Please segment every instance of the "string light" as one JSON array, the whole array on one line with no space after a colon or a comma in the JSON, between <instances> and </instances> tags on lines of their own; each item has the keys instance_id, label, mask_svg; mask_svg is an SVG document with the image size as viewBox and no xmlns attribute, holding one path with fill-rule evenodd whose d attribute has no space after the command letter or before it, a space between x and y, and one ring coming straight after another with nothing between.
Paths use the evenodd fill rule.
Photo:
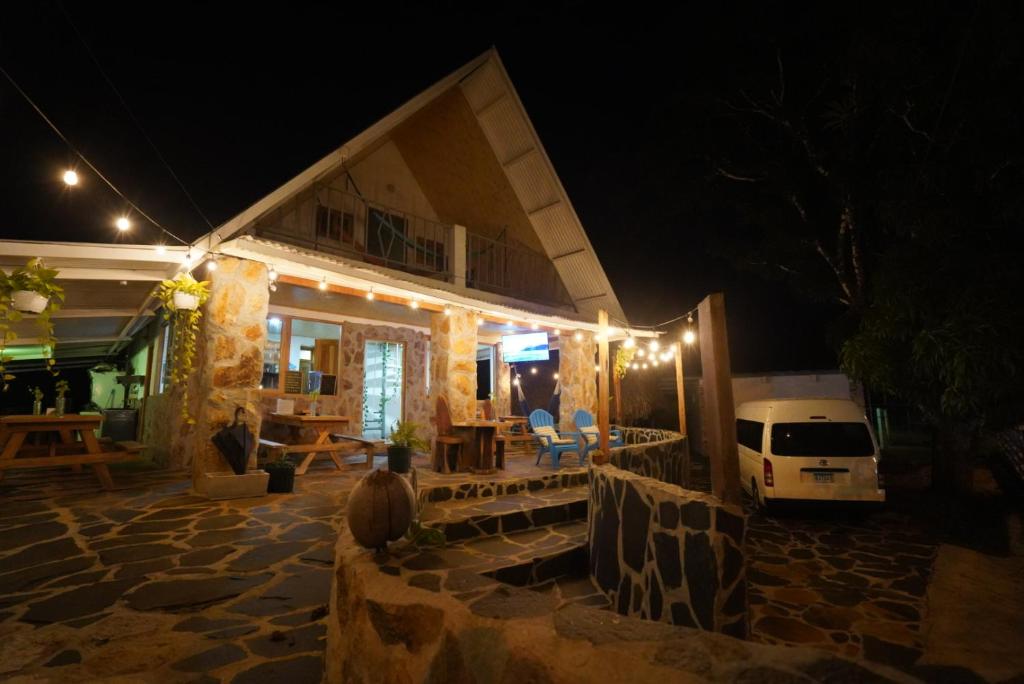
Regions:
<instances>
[{"instance_id":1,"label":"string light","mask_svg":"<svg viewBox=\"0 0 1024 684\"><path fill-rule=\"evenodd\" d=\"M636 356L639 358L643 358L645 355L645 350L641 348L638 348L636 352Z\"/></svg>"},{"instance_id":2,"label":"string light","mask_svg":"<svg viewBox=\"0 0 1024 684\"><path fill-rule=\"evenodd\" d=\"M557 328L555 330L554 328L553 334L556 336L560 336L561 334L561 330Z\"/></svg>"},{"instance_id":3,"label":"string light","mask_svg":"<svg viewBox=\"0 0 1024 684\"><path fill-rule=\"evenodd\" d=\"M122 232L128 231L131 227L131 223L127 217L122 216L116 219L115 225L118 230Z\"/></svg>"},{"instance_id":4,"label":"string light","mask_svg":"<svg viewBox=\"0 0 1024 684\"><path fill-rule=\"evenodd\" d=\"M673 344L671 344L668 350L669 354L674 354L676 350L676 346L673 342Z\"/></svg>"},{"instance_id":5,"label":"string light","mask_svg":"<svg viewBox=\"0 0 1024 684\"><path fill-rule=\"evenodd\" d=\"M419 300L415 298L412 298L409 303L409 307L413 309L418 309L420 305Z\"/></svg>"},{"instance_id":6,"label":"string light","mask_svg":"<svg viewBox=\"0 0 1024 684\"><path fill-rule=\"evenodd\" d=\"M535 322L534 321L531 325L531 329L537 331L535 330L539 330L539 324Z\"/></svg>"},{"instance_id":7,"label":"string light","mask_svg":"<svg viewBox=\"0 0 1024 684\"><path fill-rule=\"evenodd\" d=\"M275 282L278 278L278 274L274 265L270 265L268 272L268 278L270 282Z\"/></svg>"},{"instance_id":8,"label":"string light","mask_svg":"<svg viewBox=\"0 0 1024 684\"><path fill-rule=\"evenodd\" d=\"M574 340L578 342L582 341L583 340L583 336L581 332L580 331L576 331L574 335Z\"/></svg>"},{"instance_id":9,"label":"string light","mask_svg":"<svg viewBox=\"0 0 1024 684\"><path fill-rule=\"evenodd\" d=\"M520 385L520 379L518 376L513 379L513 385L518 386Z\"/></svg>"},{"instance_id":10,"label":"string light","mask_svg":"<svg viewBox=\"0 0 1024 684\"><path fill-rule=\"evenodd\" d=\"M159 242L156 246L155 250L158 255L164 255L166 252L166 248L164 244L160 243Z\"/></svg>"},{"instance_id":11,"label":"string light","mask_svg":"<svg viewBox=\"0 0 1024 684\"><path fill-rule=\"evenodd\" d=\"M648 362L647 364L646 362L642 364L642 369L647 370L649 366L648 367Z\"/></svg>"},{"instance_id":12,"label":"string light","mask_svg":"<svg viewBox=\"0 0 1024 684\"><path fill-rule=\"evenodd\" d=\"M369 301L374 301L375 297L375 295L372 289L372 287L366 294L366 299Z\"/></svg>"},{"instance_id":13,"label":"string light","mask_svg":"<svg viewBox=\"0 0 1024 684\"><path fill-rule=\"evenodd\" d=\"M695 341L695 335L693 331L688 328L684 333L682 338L684 343L688 345L692 345Z\"/></svg>"},{"instance_id":14,"label":"string light","mask_svg":"<svg viewBox=\"0 0 1024 684\"><path fill-rule=\"evenodd\" d=\"M208 272L214 272L217 268L217 263L215 258L211 257L206 263L206 267Z\"/></svg>"},{"instance_id":15,"label":"string light","mask_svg":"<svg viewBox=\"0 0 1024 684\"><path fill-rule=\"evenodd\" d=\"M192 251L191 246L187 251L183 260L185 267L191 269L193 261Z\"/></svg>"},{"instance_id":16,"label":"string light","mask_svg":"<svg viewBox=\"0 0 1024 684\"><path fill-rule=\"evenodd\" d=\"M531 367L530 372L532 375L536 375L538 371L536 367Z\"/></svg>"},{"instance_id":17,"label":"string light","mask_svg":"<svg viewBox=\"0 0 1024 684\"><path fill-rule=\"evenodd\" d=\"M481 327L485 324L485 320L482 316L478 316L476 319L476 323L477 327Z\"/></svg>"},{"instance_id":18,"label":"string light","mask_svg":"<svg viewBox=\"0 0 1024 684\"><path fill-rule=\"evenodd\" d=\"M68 186L76 186L79 182L79 176L74 170L70 170L70 169L65 171L62 177L64 183Z\"/></svg>"},{"instance_id":19,"label":"string light","mask_svg":"<svg viewBox=\"0 0 1024 684\"><path fill-rule=\"evenodd\" d=\"M554 374L553 372L553 378L554 380L558 380L559 378L559 373L555 372Z\"/></svg>"},{"instance_id":20,"label":"string light","mask_svg":"<svg viewBox=\"0 0 1024 684\"><path fill-rule=\"evenodd\" d=\"M328 288L328 284L325 275L320 282L318 286L321 291L326 291Z\"/></svg>"},{"instance_id":21,"label":"string light","mask_svg":"<svg viewBox=\"0 0 1024 684\"><path fill-rule=\"evenodd\" d=\"M649 344L649 348L651 352L656 352L660 349L660 345L657 339L653 339Z\"/></svg>"},{"instance_id":22,"label":"string light","mask_svg":"<svg viewBox=\"0 0 1024 684\"><path fill-rule=\"evenodd\" d=\"M600 366L601 365L595 364L595 372L600 372Z\"/></svg>"},{"instance_id":23,"label":"string light","mask_svg":"<svg viewBox=\"0 0 1024 684\"><path fill-rule=\"evenodd\" d=\"M633 370L637 370L639 369L639 365L637 362L633 362L632 364L632 368Z\"/></svg>"},{"instance_id":24,"label":"string light","mask_svg":"<svg viewBox=\"0 0 1024 684\"><path fill-rule=\"evenodd\" d=\"M445 316L450 316L452 315L452 311L450 307L446 305L447 306L444 306L443 312Z\"/></svg>"},{"instance_id":25,"label":"string light","mask_svg":"<svg viewBox=\"0 0 1024 684\"><path fill-rule=\"evenodd\" d=\"M614 326L608 326L606 330L606 335L610 338L614 336L618 333L618 329Z\"/></svg>"},{"instance_id":26,"label":"string light","mask_svg":"<svg viewBox=\"0 0 1024 684\"><path fill-rule=\"evenodd\" d=\"M509 327L514 327L514 321L510 319L509 318L506 322L506 326Z\"/></svg>"},{"instance_id":27,"label":"string light","mask_svg":"<svg viewBox=\"0 0 1024 684\"><path fill-rule=\"evenodd\" d=\"M657 367L659 364L659 362L657 358L652 358L651 363L654 367Z\"/></svg>"},{"instance_id":28,"label":"string light","mask_svg":"<svg viewBox=\"0 0 1024 684\"><path fill-rule=\"evenodd\" d=\"M626 339L623 344L624 348L631 349L635 347L635 340L631 334Z\"/></svg>"}]
</instances>

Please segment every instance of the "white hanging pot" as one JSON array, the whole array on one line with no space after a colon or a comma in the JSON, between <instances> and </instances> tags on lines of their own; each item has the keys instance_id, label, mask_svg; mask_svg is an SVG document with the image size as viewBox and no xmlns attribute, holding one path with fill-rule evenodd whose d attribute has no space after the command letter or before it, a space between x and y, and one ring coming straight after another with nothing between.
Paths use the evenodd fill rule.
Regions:
<instances>
[{"instance_id":1,"label":"white hanging pot","mask_svg":"<svg viewBox=\"0 0 1024 684\"><path fill-rule=\"evenodd\" d=\"M12 301L14 308L19 311L37 314L42 312L46 307L48 303L48 298L34 291L28 290L15 290L12 295Z\"/></svg>"},{"instance_id":2,"label":"white hanging pot","mask_svg":"<svg viewBox=\"0 0 1024 684\"><path fill-rule=\"evenodd\" d=\"M176 310L194 310L198 307L199 299L197 295L180 292L175 292L173 296L173 305Z\"/></svg>"}]
</instances>

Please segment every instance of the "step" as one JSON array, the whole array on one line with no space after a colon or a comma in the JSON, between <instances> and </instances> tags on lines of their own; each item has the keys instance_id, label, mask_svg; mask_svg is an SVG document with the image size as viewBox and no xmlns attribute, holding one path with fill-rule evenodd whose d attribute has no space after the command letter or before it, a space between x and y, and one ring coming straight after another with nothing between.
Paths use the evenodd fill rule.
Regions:
<instances>
[{"instance_id":1,"label":"step","mask_svg":"<svg viewBox=\"0 0 1024 684\"><path fill-rule=\"evenodd\" d=\"M526 474L517 474L507 471L499 471L493 475L445 474L428 471L418 471L417 498L423 504L536 492L548 489L576 487L588 485L588 469L583 467L564 467L559 470L544 471L540 470Z\"/></svg>"},{"instance_id":2,"label":"step","mask_svg":"<svg viewBox=\"0 0 1024 684\"><path fill-rule=\"evenodd\" d=\"M571 487L555 487L516 494L451 500L425 504L420 515L421 522L426 526L443 531L449 543L480 537L511 533L571 521L586 519L589 487L580 485Z\"/></svg>"},{"instance_id":3,"label":"step","mask_svg":"<svg viewBox=\"0 0 1024 684\"><path fill-rule=\"evenodd\" d=\"M449 546L446 550L449 556L455 551L464 563L461 567L505 583L520 586L531 586L562 577L578 575L581 568L585 568L587 560L587 521L575 520L506 534L472 539Z\"/></svg>"}]
</instances>

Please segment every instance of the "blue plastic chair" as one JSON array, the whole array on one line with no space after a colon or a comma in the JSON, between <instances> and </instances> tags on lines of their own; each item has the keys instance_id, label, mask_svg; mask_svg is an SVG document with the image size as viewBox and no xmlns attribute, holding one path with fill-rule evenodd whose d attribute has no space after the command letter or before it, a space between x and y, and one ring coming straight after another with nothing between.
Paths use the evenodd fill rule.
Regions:
<instances>
[{"instance_id":1,"label":"blue plastic chair","mask_svg":"<svg viewBox=\"0 0 1024 684\"><path fill-rule=\"evenodd\" d=\"M593 432L585 432L583 428L592 428L596 424L591 413L583 409L579 409L574 414L574 423L582 438L584 446L582 458L585 459L589 452L598 448L600 444L599 437ZM624 439L621 430L617 429L610 429L609 436L609 448L620 447L625 445Z\"/></svg>"},{"instance_id":2,"label":"blue plastic chair","mask_svg":"<svg viewBox=\"0 0 1024 684\"><path fill-rule=\"evenodd\" d=\"M554 425L554 418L549 412L538 409L529 414L529 423L539 444L536 463L539 464L544 452L551 456L553 468L558 469L561 454L565 452L574 452L580 455L581 466L586 462L577 441L581 436L577 433L558 433ZM568 440L564 442L560 440Z\"/></svg>"}]
</instances>

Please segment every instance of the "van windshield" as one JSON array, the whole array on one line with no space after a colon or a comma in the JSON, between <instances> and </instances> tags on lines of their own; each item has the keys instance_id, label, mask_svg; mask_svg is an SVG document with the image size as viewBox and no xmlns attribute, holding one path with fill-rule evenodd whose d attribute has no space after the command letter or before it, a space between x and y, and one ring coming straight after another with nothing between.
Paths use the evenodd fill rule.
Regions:
<instances>
[{"instance_id":1,"label":"van windshield","mask_svg":"<svg viewBox=\"0 0 1024 684\"><path fill-rule=\"evenodd\" d=\"M772 425L771 434L771 453L780 456L847 457L868 456L874 455L874 447L867 426L862 423L823 422L819 423L780 423Z\"/></svg>"}]
</instances>

